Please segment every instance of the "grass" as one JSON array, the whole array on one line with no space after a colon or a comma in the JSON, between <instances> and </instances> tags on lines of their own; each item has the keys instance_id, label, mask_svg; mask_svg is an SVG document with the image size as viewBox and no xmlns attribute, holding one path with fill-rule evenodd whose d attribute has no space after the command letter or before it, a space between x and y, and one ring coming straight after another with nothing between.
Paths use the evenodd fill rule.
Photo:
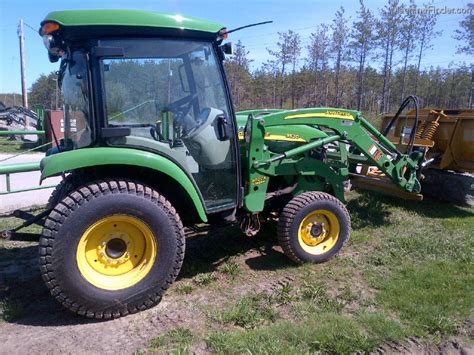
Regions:
<instances>
[{"instance_id":1,"label":"grass","mask_svg":"<svg viewBox=\"0 0 474 355\"><path fill-rule=\"evenodd\" d=\"M26 314L26 310L22 303L16 300L5 299L2 301L0 301L0 320L8 322L14 321L21 318Z\"/></svg>"},{"instance_id":2,"label":"grass","mask_svg":"<svg viewBox=\"0 0 474 355\"><path fill-rule=\"evenodd\" d=\"M179 294L184 295L189 294L193 291L193 287L191 284L187 283L183 283L176 286L176 292Z\"/></svg>"},{"instance_id":3,"label":"grass","mask_svg":"<svg viewBox=\"0 0 474 355\"><path fill-rule=\"evenodd\" d=\"M245 238L232 228L224 229L212 234L188 240L186 260L174 291L167 296L172 304L194 313L198 324L207 324L206 327L194 328L184 320L177 329L164 333L153 339L144 351L163 353L181 353L207 350L218 353L245 353L371 352L388 342L398 342L414 335L427 344L442 343L451 336L466 333L466 326L473 317L474 293L474 213L472 209L430 201L420 203L408 202L368 193L351 193L348 202L352 223L351 239L339 255L324 264L295 265L288 260L274 244L275 229L266 227L257 238ZM18 287L15 278L7 279L8 287L16 287L18 294L8 291L0 297L3 318L9 321L34 311L23 298L25 285ZM0 241L0 277L4 266L29 257L33 250L26 251L12 242ZM0 224L8 228L19 221L13 218L0 218ZM39 289L39 293L48 291Z\"/></svg>"},{"instance_id":4,"label":"grass","mask_svg":"<svg viewBox=\"0 0 474 355\"><path fill-rule=\"evenodd\" d=\"M194 283L199 286L204 286L208 285L212 283L216 280L216 277L213 272L208 272L210 273L205 273L199 274L193 278Z\"/></svg>"},{"instance_id":5,"label":"grass","mask_svg":"<svg viewBox=\"0 0 474 355\"><path fill-rule=\"evenodd\" d=\"M416 336L428 343L438 343L447 337L458 333L464 322L472 316L474 273L474 215L472 210L430 201L418 204L402 202L378 195L365 193L352 195L349 203L353 224L352 240L346 252L357 251L354 258L338 257L323 265L304 265L284 272L299 275L298 281L283 286L266 298L272 300L265 304L266 309L274 309L276 305L286 304L290 309L289 316L256 321L253 312L261 312L262 303L240 300L225 309L223 319L244 329L237 330L219 329L210 333L206 342L213 351L228 353L284 353L373 351L388 341L400 341L409 336Z\"/></svg>"},{"instance_id":6,"label":"grass","mask_svg":"<svg viewBox=\"0 0 474 355\"><path fill-rule=\"evenodd\" d=\"M377 297L379 302L388 309L397 313L403 321L408 322L416 335L425 336L429 334L436 335L450 335L455 334L462 322L470 315L474 302L474 277L471 266L461 263L442 261L431 261L418 266L404 265L395 271L390 278L377 284L380 289Z\"/></svg>"},{"instance_id":7,"label":"grass","mask_svg":"<svg viewBox=\"0 0 474 355\"><path fill-rule=\"evenodd\" d=\"M9 140L9 139L4 137L0 137L0 153L7 153L11 154L20 153L29 149L33 148L38 145L35 143L22 142L22 141Z\"/></svg>"},{"instance_id":8,"label":"grass","mask_svg":"<svg viewBox=\"0 0 474 355\"><path fill-rule=\"evenodd\" d=\"M253 329L260 325L273 322L278 318L278 314L275 309L271 295L265 292L247 295L241 298L236 302L212 315L213 319L222 324L229 324L248 329Z\"/></svg>"},{"instance_id":9,"label":"grass","mask_svg":"<svg viewBox=\"0 0 474 355\"><path fill-rule=\"evenodd\" d=\"M344 315L329 313L319 313L303 322L295 323L291 321L286 321L270 326L262 327L256 330L249 331L217 332L211 333L207 339L208 346L218 353L274 353L278 354L323 352L336 353L352 352L356 349L363 351L371 351L380 340L400 340L405 334L401 326L382 315L364 315L354 318Z\"/></svg>"},{"instance_id":10,"label":"grass","mask_svg":"<svg viewBox=\"0 0 474 355\"><path fill-rule=\"evenodd\" d=\"M240 266L233 261L226 261L220 268L220 272L228 276L233 280L234 279L238 276L242 274L242 270L241 270Z\"/></svg>"},{"instance_id":11,"label":"grass","mask_svg":"<svg viewBox=\"0 0 474 355\"><path fill-rule=\"evenodd\" d=\"M169 331L157 337L153 338L150 342L147 350L151 353L155 353L180 354L188 353L188 349L194 338L193 333L188 328L180 327Z\"/></svg>"}]
</instances>

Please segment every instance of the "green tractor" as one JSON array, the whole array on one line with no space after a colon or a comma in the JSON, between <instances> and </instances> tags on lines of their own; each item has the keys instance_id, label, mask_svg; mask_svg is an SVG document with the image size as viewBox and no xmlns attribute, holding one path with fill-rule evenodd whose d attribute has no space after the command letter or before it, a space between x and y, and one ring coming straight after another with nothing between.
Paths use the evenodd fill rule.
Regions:
<instances>
[{"instance_id":1,"label":"green tractor","mask_svg":"<svg viewBox=\"0 0 474 355\"><path fill-rule=\"evenodd\" d=\"M344 184L365 165L376 166L391 184L407 196L417 196L420 189L419 176L424 154L416 149L403 153L356 111L330 108L311 108L292 110L256 110L235 112L223 66L224 57L232 52L230 43L222 43L228 36L227 28L217 23L178 15L131 10L84 10L51 12L42 23L40 31L52 62L60 61L59 82L64 100L64 136L41 162L41 179L62 175L64 179L51 196L39 248L41 274L52 295L64 306L77 314L100 319L114 318L155 306L179 274L185 252L185 228L203 224L214 226L238 224L248 236L258 232L262 217L278 218L278 240L285 254L295 262L323 262L335 255L349 238L351 228L349 215L344 205Z\"/></svg>"}]
</instances>

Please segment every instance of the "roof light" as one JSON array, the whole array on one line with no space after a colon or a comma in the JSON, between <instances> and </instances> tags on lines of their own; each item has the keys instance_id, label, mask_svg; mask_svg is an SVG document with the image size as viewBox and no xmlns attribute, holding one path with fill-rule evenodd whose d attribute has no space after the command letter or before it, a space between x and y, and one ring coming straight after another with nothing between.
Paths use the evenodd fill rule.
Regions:
<instances>
[{"instance_id":1,"label":"roof light","mask_svg":"<svg viewBox=\"0 0 474 355\"><path fill-rule=\"evenodd\" d=\"M228 32L227 28L224 28L220 30L219 33L219 34L222 39L226 39L228 38L228 34L227 30Z\"/></svg>"},{"instance_id":2,"label":"roof light","mask_svg":"<svg viewBox=\"0 0 474 355\"><path fill-rule=\"evenodd\" d=\"M58 30L59 30L60 26L58 23L52 22L47 22L45 23L44 23L41 29L41 34L44 35L48 35Z\"/></svg>"}]
</instances>

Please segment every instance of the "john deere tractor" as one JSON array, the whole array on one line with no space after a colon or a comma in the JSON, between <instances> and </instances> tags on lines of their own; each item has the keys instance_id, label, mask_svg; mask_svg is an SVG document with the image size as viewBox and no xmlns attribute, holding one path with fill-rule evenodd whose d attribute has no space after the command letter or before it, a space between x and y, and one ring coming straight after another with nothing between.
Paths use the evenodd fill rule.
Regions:
<instances>
[{"instance_id":1,"label":"john deere tractor","mask_svg":"<svg viewBox=\"0 0 474 355\"><path fill-rule=\"evenodd\" d=\"M343 203L345 182L358 174L362 165L376 166L392 186L406 197L420 195L419 172L425 155L415 148L403 153L356 111L330 108L309 108L293 110L255 110L235 113L223 65L226 55L231 54L231 43L223 43L230 31L218 23L172 14L124 10L53 11L42 21L40 31L52 62L59 61L59 82L64 100L64 136L41 162L41 179L62 175L64 179L51 196L39 247L41 274L52 295L65 307L78 314L101 319L118 317L156 305L179 274L185 251L185 227L239 224L246 234L253 235L259 230L261 218L268 216L278 219L278 240L285 254L295 262L323 262L335 255L350 237L350 217Z\"/></svg>"}]
</instances>

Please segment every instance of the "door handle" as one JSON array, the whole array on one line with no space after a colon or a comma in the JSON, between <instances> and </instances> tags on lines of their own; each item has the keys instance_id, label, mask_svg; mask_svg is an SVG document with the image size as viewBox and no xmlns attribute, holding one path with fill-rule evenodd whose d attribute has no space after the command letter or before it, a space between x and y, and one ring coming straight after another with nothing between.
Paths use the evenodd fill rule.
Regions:
<instances>
[{"instance_id":1,"label":"door handle","mask_svg":"<svg viewBox=\"0 0 474 355\"><path fill-rule=\"evenodd\" d=\"M217 126L216 124L217 132L217 136L218 140L223 141L229 140L230 138L230 133L229 131L230 127L226 118L225 115L219 115L217 118Z\"/></svg>"}]
</instances>

